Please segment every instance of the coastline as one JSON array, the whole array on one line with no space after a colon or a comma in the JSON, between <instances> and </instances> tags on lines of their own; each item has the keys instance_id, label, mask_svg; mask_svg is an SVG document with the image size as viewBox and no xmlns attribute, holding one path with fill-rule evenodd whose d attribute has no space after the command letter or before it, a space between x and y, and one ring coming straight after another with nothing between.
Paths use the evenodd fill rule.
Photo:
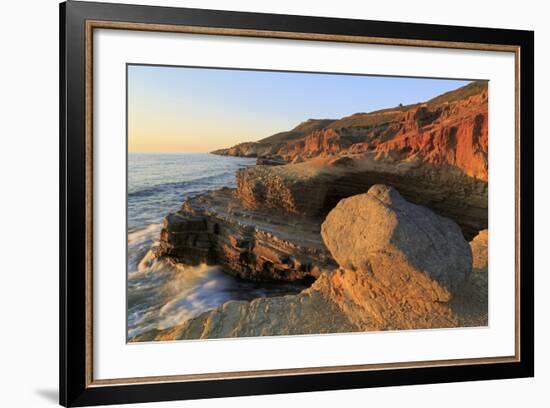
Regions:
<instances>
[{"instance_id":1,"label":"coastline","mask_svg":"<svg viewBox=\"0 0 550 408\"><path fill-rule=\"evenodd\" d=\"M151 255L174 266L219 265L225 274L252 282L281 284L294 283L310 286L298 294L223 302L217 307L162 330L152 330L135 337L130 341L173 340L177 339L404 329L477 326L487 325L487 222L488 194L487 149L487 85L475 83L425 103L327 121L306 121L292 131L275 135L262 141L242 143L231 148L214 151L213 155L255 158L256 165L235 170L236 185L203 192L186 199L179 209L164 218L159 244ZM357 219L349 219L343 212L335 220L334 212L352 199L358 199ZM359 219L373 211L378 215L368 217L363 230L341 235L340 231L352 231ZM366 258L356 262L357 252ZM349 249L342 246L349 236Z\"/></svg>"}]
</instances>

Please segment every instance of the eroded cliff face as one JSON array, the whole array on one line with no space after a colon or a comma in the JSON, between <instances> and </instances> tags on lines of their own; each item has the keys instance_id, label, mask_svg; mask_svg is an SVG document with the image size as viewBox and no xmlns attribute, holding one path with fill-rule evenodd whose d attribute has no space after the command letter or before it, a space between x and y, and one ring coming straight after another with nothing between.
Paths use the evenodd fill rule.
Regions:
<instances>
[{"instance_id":1,"label":"eroded cliff face","mask_svg":"<svg viewBox=\"0 0 550 408\"><path fill-rule=\"evenodd\" d=\"M424 105L407 112L397 127L399 128L393 138L377 145L374 150L380 153L380 157L390 156L395 160L409 160L413 158L422 162L437 165L453 166L463 171L465 175L484 181L488 181L488 114L487 91L464 100L457 101L451 104L447 103L431 108Z\"/></svg>"},{"instance_id":2,"label":"eroded cliff face","mask_svg":"<svg viewBox=\"0 0 550 408\"><path fill-rule=\"evenodd\" d=\"M233 301L170 329L146 333L133 341L237 337L269 335L283 335L385 330L432 328L487 325L487 232L482 232L468 245L457 226L451 220L438 216L427 209L407 202L392 187L375 185L368 192L342 201L328 216L322 227L324 242L341 267L322 273L313 285L299 294L272 298L261 298L250 301Z\"/></svg>"},{"instance_id":3,"label":"eroded cliff face","mask_svg":"<svg viewBox=\"0 0 550 408\"><path fill-rule=\"evenodd\" d=\"M418 104L408 107L400 107L371 113L357 114L335 121L316 121L315 126L301 127L301 131L293 133L293 138L282 138L275 135L257 142L243 143L228 149L221 149L213 153L229 155L266 158L273 156L290 163L298 156L302 159L369 152L378 152L374 157L402 161L417 161L422 163L455 167L468 176L484 181L488 180L488 91L486 82L477 82L423 104Z\"/></svg>"}]
</instances>

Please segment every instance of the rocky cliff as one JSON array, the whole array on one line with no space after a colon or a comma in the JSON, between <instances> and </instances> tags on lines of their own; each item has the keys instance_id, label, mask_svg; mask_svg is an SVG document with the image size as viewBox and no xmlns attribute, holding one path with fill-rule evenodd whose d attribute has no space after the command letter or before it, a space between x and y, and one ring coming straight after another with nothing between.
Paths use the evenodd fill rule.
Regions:
<instances>
[{"instance_id":1,"label":"rocky cliff","mask_svg":"<svg viewBox=\"0 0 550 408\"><path fill-rule=\"evenodd\" d=\"M280 160L291 162L298 157L305 159L322 156L329 156L361 153L370 151L379 153L375 157L386 157L401 161L413 160L432 164L456 167L468 176L487 181L488 129L488 93L487 82L479 81L437 97L425 103L398 107L370 113L359 113L337 120L311 120L301 124L293 130L268 137L257 142L248 142L226 149L218 150L212 153L227 155L268 158L273 156Z\"/></svg>"},{"instance_id":2,"label":"rocky cliff","mask_svg":"<svg viewBox=\"0 0 550 408\"><path fill-rule=\"evenodd\" d=\"M229 148L216 150L211 153L215 154L244 157L269 157L278 155L278 151L286 145L303 138L311 133L324 128L334 121L330 119L310 119L301 123L290 131L281 132L268 137L256 142L244 142Z\"/></svg>"},{"instance_id":3,"label":"rocky cliff","mask_svg":"<svg viewBox=\"0 0 550 408\"><path fill-rule=\"evenodd\" d=\"M311 287L296 295L231 302L170 329L145 333L133 341L236 337L268 335L309 334L360 331L451 327L487 324L487 232L481 232L469 246L454 221L437 215L426 208L408 202L393 188L376 184L368 192L341 201L328 215L322 226L322 237L334 259L338 261L339 267L323 272Z\"/></svg>"}]
</instances>

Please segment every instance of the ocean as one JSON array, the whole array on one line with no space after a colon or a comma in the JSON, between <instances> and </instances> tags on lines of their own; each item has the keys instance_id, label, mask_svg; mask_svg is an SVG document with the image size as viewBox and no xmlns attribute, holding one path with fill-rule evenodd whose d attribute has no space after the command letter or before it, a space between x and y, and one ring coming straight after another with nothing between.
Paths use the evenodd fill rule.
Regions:
<instances>
[{"instance_id":1,"label":"ocean","mask_svg":"<svg viewBox=\"0 0 550 408\"><path fill-rule=\"evenodd\" d=\"M165 329L181 323L204 312L215 308L230 300L250 300L258 297L280 295L297 292L302 288L294 285L272 284L261 284L240 280L224 272L220 266L214 265L189 266L185 265L174 266L167 262L153 257L152 250L158 243L163 219L168 213L177 211L185 199L209 190L236 186L235 173L238 169L255 164L255 159L240 158L207 154L147 154L129 153L128 159L127 221L128 229L127 284L127 339L153 329Z\"/></svg>"}]
</instances>

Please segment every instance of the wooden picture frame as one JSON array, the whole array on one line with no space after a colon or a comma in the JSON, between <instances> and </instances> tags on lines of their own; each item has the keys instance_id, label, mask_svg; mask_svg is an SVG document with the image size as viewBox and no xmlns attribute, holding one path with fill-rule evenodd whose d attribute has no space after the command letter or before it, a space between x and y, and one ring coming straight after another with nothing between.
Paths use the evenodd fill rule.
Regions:
<instances>
[{"instance_id":1,"label":"wooden picture frame","mask_svg":"<svg viewBox=\"0 0 550 408\"><path fill-rule=\"evenodd\" d=\"M60 403L65 406L79 406L313 391L525 377L534 376L534 44L534 32L527 31L283 15L68 1L60 5L60 311ZM515 88L516 142L515 173L516 225L515 354L511 356L362 365L355 365L172 376L141 377L107 380L93 379L93 280L93 129L93 31L102 28L125 30L286 39L423 47L511 52L515 54L516 72Z\"/></svg>"}]
</instances>

